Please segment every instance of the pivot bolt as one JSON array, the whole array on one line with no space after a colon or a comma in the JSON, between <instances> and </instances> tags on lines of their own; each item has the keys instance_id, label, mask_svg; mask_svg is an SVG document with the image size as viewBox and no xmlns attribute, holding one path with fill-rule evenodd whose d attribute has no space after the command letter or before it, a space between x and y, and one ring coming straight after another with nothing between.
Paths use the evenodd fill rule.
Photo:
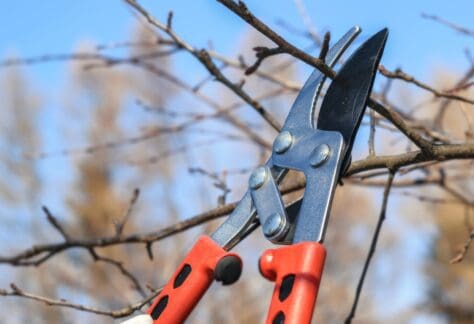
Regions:
<instances>
[{"instance_id":1,"label":"pivot bolt","mask_svg":"<svg viewBox=\"0 0 474 324\"><path fill-rule=\"evenodd\" d=\"M264 235L267 237L272 237L279 236L280 232L285 228L286 220L283 216L278 213L273 213L267 218L262 227Z\"/></svg>"},{"instance_id":2,"label":"pivot bolt","mask_svg":"<svg viewBox=\"0 0 474 324\"><path fill-rule=\"evenodd\" d=\"M249 187L254 190L255 190L261 187L265 182L267 180L268 174L267 168L264 166L260 166L253 171L249 179Z\"/></svg>"},{"instance_id":3,"label":"pivot bolt","mask_svg":"<svg viewBox=\"0 0 474 324\"><path fill-rule=\"evenodd\" d=\"M331 151L330 147L326 144L322 144L318 146L313 150L313 151L310 158L310 162L311 166L315 168L321 166L328 159L331 152Z\"/></svg>"},{"instance_id":4,"label":"pivot bolt","mask_svg":"<svg viewBox=\"0 0 474 324\"><path fill-rule=\"evenodd\" d=\"M293 137L290 132L286 131L282 131L276 138L273 144L273 148L274 152L278 154L282 154L288 150L291 146L293 141Z\"/></svg>"}]
</instances>

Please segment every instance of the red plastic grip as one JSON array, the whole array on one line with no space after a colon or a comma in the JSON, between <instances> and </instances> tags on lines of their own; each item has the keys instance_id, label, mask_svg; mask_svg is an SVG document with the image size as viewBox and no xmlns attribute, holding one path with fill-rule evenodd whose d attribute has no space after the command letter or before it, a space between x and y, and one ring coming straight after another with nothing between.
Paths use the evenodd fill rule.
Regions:
<instances>
[{"instance_id":1,"label":"red plastic grip","mask_svg":"<svg viewBox=\"0 0 474 324\"><path fill-rule=\"evenodd\" d=\"M275 281L275 286L266 322L268 324L303 324L310 323L313 315L313 311L324 266L326 251L322 244L314 242L304 242L297 244L269 250L265 251L259 262L260 270L263 276L271 281Z\"/></svg>"},{"instance_id":2,"label":"red plastic grip","mask_svg":"<svg viewBox=\"0 0 474 324\"><path fill-rule=\"evenodd\" d=\"M160 323L173 324L183 323L209 287L214 279L214 271L218 263L223 257L230 256L234 256L241 262L240 258L235 253L229 253L217 244L208 236L201 236L162 291L157 297L147 312L152 316L154 324Z\"/></svg>"}]
</instances>

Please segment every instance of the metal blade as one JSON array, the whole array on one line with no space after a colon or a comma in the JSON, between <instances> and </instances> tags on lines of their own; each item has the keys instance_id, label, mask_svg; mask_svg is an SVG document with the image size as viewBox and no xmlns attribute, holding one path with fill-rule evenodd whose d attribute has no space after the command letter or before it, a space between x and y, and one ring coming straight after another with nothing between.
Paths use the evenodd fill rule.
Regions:
<instances>
[{"instance_id":1,"label":"metal blade","mask_svg":"<svg viewBox=\"0 0 474 324\"><path fill-rule=\"evenodd\" d=\"M331 84L324 98L318 117L317 128L321 130L334 131L340 132L343 136L345 145L343 153L343 161L342 165L343 171L350 159L350 154L355 136L363 116L368 99L370 95L380 58L381 58L388 34L388 30L385 28L374 35L359 47L346 62L342 67Z\"/></svg>"},{"instance_id":2,"label":"metal blade","mask_svg":"<svg viewBox=\"0 0 474 324\"><path fill-rule=\"evenodd\" d=\"M303 127L313 127L313 112L316 99L319 94L322 85L326 77L319 70L315 69L305 83L294 102L285 121L285 123L282 129L290 131L296 129L300 129ZM361 27L354 26L333 46L332 46L327 55L326 62L328 66L333 67L343 53L361 31Z\"/></svg>"}]
</instances>

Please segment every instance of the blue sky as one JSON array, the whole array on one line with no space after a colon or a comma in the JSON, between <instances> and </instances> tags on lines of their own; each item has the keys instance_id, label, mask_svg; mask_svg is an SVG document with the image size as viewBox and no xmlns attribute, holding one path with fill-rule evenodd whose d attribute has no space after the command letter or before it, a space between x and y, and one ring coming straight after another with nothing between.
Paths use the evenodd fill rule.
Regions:
<instances>
[{"instance_id":1,"label":"blue sky","mask_svg":"<svg viewBox=\"0 0 474 324\"><path fill-rule=\"evenodd\" d=\"M472 12L474 12L474 2L467 0L456 1L455 5L450 1L412 1L408 2L392 1L305 1L308 12L319 30L330 30L335 36L340 35L351 26L357 24L366 32L365 36L385 26L389 27L391 33L383 63L392 68L400 66L421 78L426 78L431 68L439 64L447 64L456 69L461 69L467 65L462 50L469 45L467 37L457 34L445 27L420 17L423 12L440 16L467 27L472 27ZM3 4L0 14L2 25L0 32L0 56L13 52L21 56L33 56L49 53L62 53L72 51L79 40L87 39L100 43L114 42L126 39L136 19L129 8L121 0L93 0L71 1L49 0L40 2L28 1L9 1ZM216 1L155 1L147 0L142 2L156 17L165 21L167 13L171 8L174 12L174 26L182 36L196 46L205 47L211 39L215 49L231 54L236 40L247 27L236 17ZM304 27L293 1L248 1L248 6L269 25L276 26L288 39L301 43L302 39L275 25L278 18L298 27ZM46 64L31 69L38 82L46 89L60 82L61 70L59 64Z\"/></svg>"}]
</instances>

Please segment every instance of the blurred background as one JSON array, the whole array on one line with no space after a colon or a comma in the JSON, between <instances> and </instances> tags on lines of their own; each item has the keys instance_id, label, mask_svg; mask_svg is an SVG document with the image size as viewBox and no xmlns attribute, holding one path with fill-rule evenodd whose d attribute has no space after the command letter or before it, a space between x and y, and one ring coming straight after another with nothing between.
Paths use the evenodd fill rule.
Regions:
<instances>
[{"instance_id":1,"label":"blurred background","mask_svg":"<svg viewBox=\"0 0 474 324\"><path fill-rule=\"evenodd\" d=\"M45 205L72 238L91 239L115 235L115 224L132 208L123 235L155 231L216 207L239 199L246 189L248 174L269 156L269 147L257 142L253 133L270 145L276 134L255 111L217 81L188 53L156 40L167 39L122 1L62 1L5 1L0 12L0 183L0 257L8 257L37 244L60 242L64 240L48 221L41 207ZM377 250L365 284L355 323L474 323L474 251L468 251L460 263L449 263L465 243L474 222L472 165L470 161L444 163L397 175L388 204L388 212ZM390 70L401 69L437 89L452 89L461 80L472 84L474 36L441 23L435 16L473 31L473 1L413 1L409 3L370 1L280 1L246 1L253 13L292 43L317 57L324 32L331 31L331 44L353 25L360 25L363 30L354 47L384 26L391 30L382 64ZM120 262L141 282L137 285L107 261L95 260L85 249L70 249L37 266L20 266L7 262L0 262L0 289L7 289L12 281L26 292L107 310L118 309L139 300L148 293L147 286L157 288L163 285L200 234L211 232L222 218L152 244L154 259L149 259L144 245L119 245L95 251L100 255ZM253 47L273 44L216 1L143 1L139 3L165 24L169 11L173 11L173 30L195 48L207 48L222 71L234 82L245 80L244 88L282 122L298 90L313 68L288 56L279 55L266 60L259 69L287 83L286 87L255 75L246 76L237 64L255 62ZM380 178L366 182L354 176L337 189L327 236L328 259L315 315L317 323L342 323L348 314L380 209L385 173ZM270 246L258 231L235 249L245 260L242 280L230 287L213 286L192 315L190 323L262 323L274 285L258 275L257 262L260 252ZM474 135L472 105L440 99L414 85L377 76L374 93L411 119L431 128L454 142L471 142ZM0 323L115 323L113 318L15 297L0 297ZM378 155L392 155L415 149L402 134L378 119L374 152ZM353 162L368 156L369 117L363 123L354 150ZM464 87L458 94L474 98L472 87ZM439 188L441 174L451 185ZM417 185L416 178L435 179ZM136 202L131 205L136 188L140 190Z\"/></svg>"}]
</instances>

